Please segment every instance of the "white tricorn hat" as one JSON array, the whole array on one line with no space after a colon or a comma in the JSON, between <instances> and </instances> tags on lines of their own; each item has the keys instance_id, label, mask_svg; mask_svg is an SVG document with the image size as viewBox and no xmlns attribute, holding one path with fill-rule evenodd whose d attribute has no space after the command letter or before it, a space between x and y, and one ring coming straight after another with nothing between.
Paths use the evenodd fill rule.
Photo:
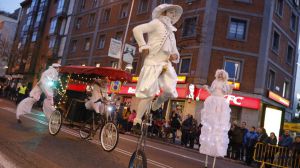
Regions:
<instances>
[{"instance_id":1,"label":"white tricorn hat","mask_svg":"<svg viewBox=\"0 0 300 168\"><path fill-rule=\"evenodd\" d=\"M158 6L153 10L152 15L152 19L159 18L164 11L172 9L176 11L176 15L175 18L172 19L172 24L175 24L180 18L183 12L183 11L182 7L178 5L168 4L162 4Z\"/></svg>"},{"instance_id":2,"label":"white tricorn hat","mask_svg":"<svg viewBox=\"0 0 300 168\"><path fill-rule=\"evenodd\" d=\"M61 65L57 63L53 63L51 66L55 68L57 68L61 66Z\"/></svg>"}]
</instances>

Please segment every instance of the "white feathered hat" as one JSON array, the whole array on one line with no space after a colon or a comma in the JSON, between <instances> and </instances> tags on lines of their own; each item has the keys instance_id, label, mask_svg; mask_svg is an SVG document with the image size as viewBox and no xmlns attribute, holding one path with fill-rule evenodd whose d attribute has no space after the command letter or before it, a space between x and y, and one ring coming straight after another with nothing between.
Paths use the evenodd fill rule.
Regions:
<instances>
[{"instance_id":1,"label":"white feathered hat","mask_svg":"<svg viewBox=\"0 0 300 168\"><path fill-rule=\"evenodd\" d=\"M176 15L175 18L172 18L172 24L175 24L180 18L183 12L183 11L182 7L178 5L168 4L162 4L158 6L153 10L152 15L152 19L159 18L164 11L172 9L176 11Z\"/></svg>"}]
</instances>

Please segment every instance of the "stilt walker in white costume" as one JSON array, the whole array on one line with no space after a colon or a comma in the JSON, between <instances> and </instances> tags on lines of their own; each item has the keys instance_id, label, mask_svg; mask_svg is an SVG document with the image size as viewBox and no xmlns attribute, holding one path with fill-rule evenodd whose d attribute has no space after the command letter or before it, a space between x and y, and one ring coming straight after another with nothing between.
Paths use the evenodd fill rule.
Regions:
<instances>
[{"instance_id":1,"label":"stilt walker in white costume","mask_svg":"<svg viewBox=\"0 0 300 168\"><path fill-rule=\"evenodd\" d=\"M30 113L33 105L35 103L40 99L40 96L43 92L46 96L46 97L43 103L43 112L44 112L47 119L49 119L51 114L55 109L53 105L54 105L53 98L53 83L58 80L58 69L60 66L60 64L54 63L45 71L43 72L39 81L35 87L33 88L28 97L20 102L17 107L16 116L18 123L21 123L20 116L26 114Z\"/></svg>"},{"instance_id":2,"label":"stilt walker in white costume","mask_svg":"<svg viewBox=\"0 0 300 168\"><path fill-rule=\"evenodd\" d=\"M206 85L203 87L212 94L206 99L204 103L204 107L201 112L201 124L203 125L201 129L201 134L199 142L201 145L199 151L206 155L205 167L207 167L208 155L214 157L213 168L215 165L216 157L224 157L226 154L229 141L228 134L230 127L230 116L231 110L228 103L224 97L224 95L230 94L232 91L232 86L228 84L228 73L225 71L220 69L216 71L215 76L216 79L213 82L210 88Z\"/></svg>"},{"instance_id":3,"label":"stilt walker in white costume","mask_svg":"<svg viewBox=\"0 0 300 168\"><path fill-rule=\"evenodd\" d=\"M160 89L164 92L152 103L152 110L157 110L164 102L170 98L174 98L178 96L176 89L177 75L173 67L171 62L175 63L179 63L180 56L177 49L175 36L174 32L178 30L173 25L178 21L181 16L183 11L181 7L177 5L167 4L161 4L154 9L152 13L152 21L141 25L136 26L133 30L133 34L138 44L140 53L145 57L144 64L141 70L136 90L136 97L140 99L140 101L137 110L137 115L134 121L134 125L133 129L139 129L143 116L156 94ZM146 43L143 34L148 34L148 40Z\"/></svg>"}]
</instances>

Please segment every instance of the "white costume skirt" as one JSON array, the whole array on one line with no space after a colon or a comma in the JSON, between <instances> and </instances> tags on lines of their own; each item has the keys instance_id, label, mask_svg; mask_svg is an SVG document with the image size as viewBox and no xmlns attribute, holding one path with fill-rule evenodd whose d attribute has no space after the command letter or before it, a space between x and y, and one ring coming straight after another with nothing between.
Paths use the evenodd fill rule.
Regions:
<instances>
[{"instance_id":1,"label":"white costume skirt","mask_svg":"<svg viewBox=\"0 0 300 168\"><path fill-rule=\"evenodd\" d=\"M18 104L16 114L16 118L19 119L20 119L20 116L26 114L30 113L32 109L33 104L37 102L37 100L31 97L28 97L24 99Z\"/></svg>"},{"instance_id":2,"label":"white costume skirt","mask_svg":"<svg viewBox=\"0 0 300 168\"><path fill-rule=\"evenodd\" d=\"M136 97L141 98L148 98L153 97L160 91L160 87L162 89L164 93L167 97L171 97L173 98L178 96L176 89L177 79L177 75L171 63L165 65L167 65L167 70L164 72L162 72L163 68L164 65L144 65L140 73L139 78L137 85L136 92Z\"/></svg>"},{"instance_id":3,"label":"white costume skirt","mask_svg":"<svg viewBox=\"0 0 300 168\"><path fill-rule=\"evenodd\" d=\"M218 96L210 96L205 100L203 109L201 112L201 124L203 125L201 129L201 133L199 141L201 145L199 151L204 154L212 156L219 156L223 157L226 155L229 141L228 134L230 127L230 114L231 110L229 106L224 97Z\"/></svg>"}]
</instances>

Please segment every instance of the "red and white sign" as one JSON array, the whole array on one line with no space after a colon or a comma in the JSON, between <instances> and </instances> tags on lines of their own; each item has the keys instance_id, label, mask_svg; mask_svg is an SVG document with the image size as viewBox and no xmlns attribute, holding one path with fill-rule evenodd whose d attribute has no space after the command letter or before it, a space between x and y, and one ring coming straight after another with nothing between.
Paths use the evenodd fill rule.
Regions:
<instances>
[{"instance_id":1,"label":"red and white sign","mask_svg":"<svg viewBox=\"0 0 300 168\"><path fill-rule=\"evenodd\" d=\"M249 97L232 94L230 95L226 95L225 97L226 99L231 105L243 107L257 110L260 108L261 100L256 98ZM199 101L200 100L204 101L208 96L210 96L209 92L202 88L195 88L194 97L195 95L195 100ZM122 85L118 94L129 95L134 95L136 91L136 86L126 86ZM80 91L85 91L86 89L86 85L84 84L69 84L67 89L69 90ZM182 88L178 87L176 89L178 94L178 98L181 98L186 99L189 93L189 89L185 87ZM108 93L112 93L110 90L110 85L107 86L108 90ZM159 94L160 93L156 94L159 95Z\"/></svg>"},{"instance_id":2,"label":"red and white sign","mask_svg":"<svg viewBox=\"0 0 300 168\"><path fill-rule=\"evenodd\" d=\"M237 106L248 108L258 110L260 107L261 102L260 99L249 97L232 94L230 95L226 95L224 96L228 102L232 105ZM199 88L198 90L198 87L195 91L196 100L202 100L204 101L210 94L205 89Z\"/></svg>"}]
</instances>

